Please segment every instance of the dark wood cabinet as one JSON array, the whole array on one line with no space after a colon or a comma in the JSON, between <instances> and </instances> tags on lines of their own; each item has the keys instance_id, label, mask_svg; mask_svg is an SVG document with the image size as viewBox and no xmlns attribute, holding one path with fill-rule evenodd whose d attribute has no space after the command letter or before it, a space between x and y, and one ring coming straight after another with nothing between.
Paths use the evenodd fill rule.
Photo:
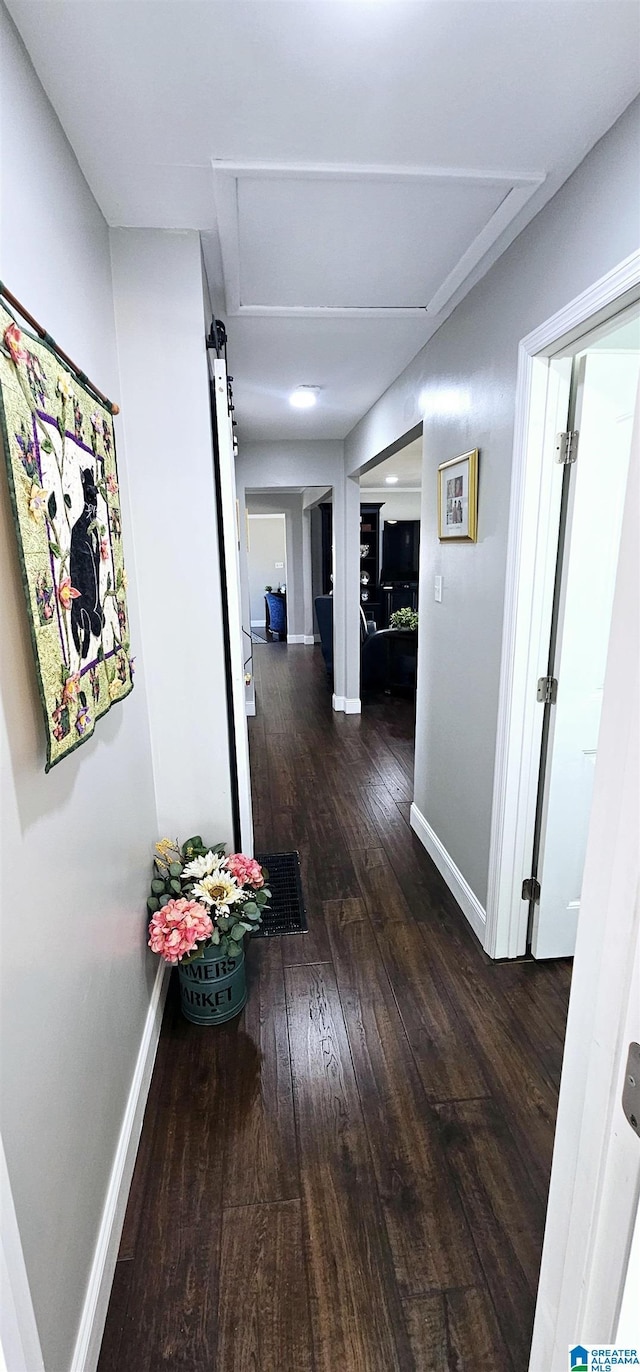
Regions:
<instances>
[{"instance_id":1,"label":"dark wood cabinet","mask_svg":"<svg viewBox=\"0 0 640 1372\"><path fill-rule=\"evenodd\" d=\"M367 616L375 618L380 609L380 513L381 503L362 503L360 507L360 602ZM333 519L332 504L324 503L320 505L322 521L322 582L323 594L329 594L333 591L332 572ZM366 553L362 553L363 548L367 549Z\"/></svg>"},{"instance_id":2,"label":"dark wood cabinet","mask_svg":"<svg viewBox=\"0 0 640 1372\"><path fill-rule=\"evenodd\" d=\"M380 608L379 586L380 580L380 510L383 502L360 504L360 602L366 616L375 618Z\"/></svg>"}]
</instances>

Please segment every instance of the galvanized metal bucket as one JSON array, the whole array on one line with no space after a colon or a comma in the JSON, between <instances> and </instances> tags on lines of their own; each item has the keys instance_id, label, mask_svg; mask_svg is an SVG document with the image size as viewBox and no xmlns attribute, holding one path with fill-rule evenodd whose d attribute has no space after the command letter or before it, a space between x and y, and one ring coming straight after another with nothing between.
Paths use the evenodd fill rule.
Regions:
<instances>
[{"instance_id":1,"label":"galvanized metal bucket","mask_svg":"<svg viewBox=\"0 0 640 1372\"><path fill-rule=\"evenodd\" d=\"M223 1023L240 1013L246 1002L247 996L245 973L244 950L241 945L237 957L222 957L215 945L204 949L204 957L178 967L182 1012L188 1020L194 1023L208 1025Z\"/></svg>"}]
</instances>

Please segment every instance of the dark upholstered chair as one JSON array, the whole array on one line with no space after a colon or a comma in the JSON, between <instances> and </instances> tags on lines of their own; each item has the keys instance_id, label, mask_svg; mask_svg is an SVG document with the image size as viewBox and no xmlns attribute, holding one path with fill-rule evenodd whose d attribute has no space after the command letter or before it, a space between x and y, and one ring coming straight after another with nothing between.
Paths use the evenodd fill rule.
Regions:
<instances>
[{"instance_id":1,"label":"dark upholstered chair","mask_svg":"<svg viewBox=\"0 0 640 1372\"><path fill-rule=\"evenodd\" d=\"M417 630L399 629L384 629L376 632L367 638L362 646L361 667L361 679L362 689L382 689L389 692L394 688L415 690L417 661Z\"/></svg>"},{"instance_id":2,"label":"dark upholstered chair","mask_svg":"<svg viewBox=\"0 0 640 1372\"><path fill-rule=\"evenodd\" d=\"M388 629L377 631L372 621L367 621L361 608L361 689L381 689L389 691L394 687L403 688L415 688L416 675L417 631ZM325 665L330 678L333 673L333 600L331 596L322 596L315 599L316 615Z\"/></svg>"},{"instance_id":3,"label":"dark upholstered chair","mask_svg":"<svg viewBox=\"0 0 640 1372\"><path fill-rule=\"evenodd\" d=\"M267 639L271 638L276 632L280 638L286 638L287 631L286 610L286 597L280 594L266 592L265 597L265 618Z\"/></svg>"},{"instance_id":4,"label":"dark upholstered chair","mask_svg":"<svg viewBox=\"0 0 640 1372\"><path fill-rule=\"evenodd\" d=\"M323 595L315 598L315 607L316 619L320 636L322 653L328 675L331 677L333 673L333 601L331 596Z\"/></svg>"}]
</instances>

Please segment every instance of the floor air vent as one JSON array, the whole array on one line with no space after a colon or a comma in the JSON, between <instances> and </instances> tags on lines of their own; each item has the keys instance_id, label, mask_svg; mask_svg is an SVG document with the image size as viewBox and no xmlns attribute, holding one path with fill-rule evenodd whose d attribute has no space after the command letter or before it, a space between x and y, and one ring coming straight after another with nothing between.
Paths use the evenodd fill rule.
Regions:
<instances>
[{"instance_id":1,"label":"floor air vent","mask_svg":"<svg viewBox=\"0 0 640 1372\"><path fill-rule=\"evenodd\" d=\"M269 888L272 893L271 903L253 937L270 937L307 932L307 920L301 878L300 858L298 851L288 853L264 854L256 854L258 862L269 871Z\"/></svg>"}]
</instances>

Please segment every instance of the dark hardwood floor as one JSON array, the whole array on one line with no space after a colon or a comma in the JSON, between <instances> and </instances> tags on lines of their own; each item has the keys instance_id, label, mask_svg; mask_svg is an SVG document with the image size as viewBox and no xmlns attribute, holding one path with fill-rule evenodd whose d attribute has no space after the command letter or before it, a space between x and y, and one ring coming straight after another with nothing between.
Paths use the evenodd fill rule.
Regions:
<instances>
[{"instance_id":1,"label":"dark hardwood floor","mask_svg":"<svg viewBox=\"0 0 640 1372\"><path fill-rule=\"evenodd\" d=\"M361 718L333 714L320 650L275 644L253 647L260 712L250 725L257 851L300 850L309 917L309 934L252 942L248 955L250 1000L238 1020L213 1030L189 1025L180 1015L173 988L169 995L104 1336L98 1372L521 1372L527 1366L542 1240L571 964L492 963L485 957L440 876L408 826L413 758L413 710L407 699L370 699Z\"/></svg>"}]
</instances>

